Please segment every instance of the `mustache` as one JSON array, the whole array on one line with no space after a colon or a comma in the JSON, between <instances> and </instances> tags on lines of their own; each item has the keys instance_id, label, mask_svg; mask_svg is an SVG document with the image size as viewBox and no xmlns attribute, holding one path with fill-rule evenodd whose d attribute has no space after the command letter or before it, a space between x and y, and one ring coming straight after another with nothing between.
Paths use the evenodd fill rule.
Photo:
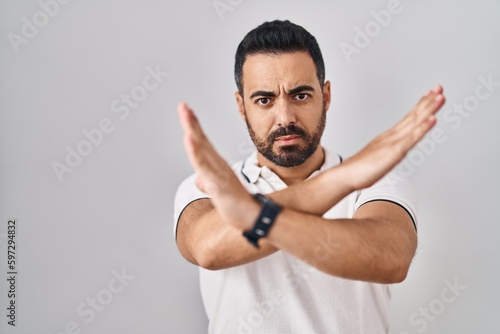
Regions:
<instances>
[{"instance_id":1,"label":"mustache","mask_svg":"<svg viewBox=\"0 0 500 334\"><path fill-rule=\"evenodd\" d=\"M292 124L285 127L281 127L279 128L268 136L268 140L269 142L273 142L278 138L283 136L294 135L298 135L303 137L307 137L307 132L303 129L299 127Z\"/></svg>"}]
</instances>

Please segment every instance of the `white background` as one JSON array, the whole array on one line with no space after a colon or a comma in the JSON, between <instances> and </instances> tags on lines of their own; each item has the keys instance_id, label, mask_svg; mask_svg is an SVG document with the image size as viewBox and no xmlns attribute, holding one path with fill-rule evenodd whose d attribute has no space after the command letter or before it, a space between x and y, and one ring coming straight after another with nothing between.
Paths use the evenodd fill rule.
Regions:
<instances>
[{"instance_id":1,"label":"white background","mask_svg":"<svg viewBox=\"0 0 500 334\"><path fill-rule=\"evenodd\" d=\"M500 83L500 1L401 0L398 13L356 53L346 58L341 49L342 42L355 46L356 29L373 28L373 12L388 8L388 1L254 1L220 0L232 9L219 14L211 0L171 1L73 1L62 6L31 38L14 48L8 34L22 35L25 16L31 23L41 8L37 1L1 0L0 5L0 278L0 333L65 333L65 326L74 326L83 333L206 333L207 322L200 299L197 269L180 257L173 239L173 199L178 184L192 172L183 149L176 111L177 102L186 100L195 108L210 138L228 161L243 159L250 151L246 129L237 112L234 96L233 64L236 47L247 32L268 19L290 19L315 35L322 49L333 94L323 144L345 156L352 155L376 135L398 121L435 82L445 86L447 101L437 125L447 138L429 151L412 154L415 166L409 174L420 199L419 247L407 280L394 288L391 333L500 333L500 266L499 219L496 211L499 205L500 86L473 108L468 115L452 122L442 116L457 117L452 105L473 102L479 76ZM67 145L73 149L85 138L81 131L95 129L105 117L115 126L72 172L64 173L60 183L51 165L55 161L66 164ZM17 327L7 326L7 219L17 218ZM148 67L170 73L124 120L110 110L113 101L142 83ZM449 303L439 301L447 280L467 287ZM93 318L77 313L78 305L89 311L88 300L99 297L107 302ZM113 270L131 275L119 293L110 293L109 282L115 284Z\"/></svg>"}]
</instances>

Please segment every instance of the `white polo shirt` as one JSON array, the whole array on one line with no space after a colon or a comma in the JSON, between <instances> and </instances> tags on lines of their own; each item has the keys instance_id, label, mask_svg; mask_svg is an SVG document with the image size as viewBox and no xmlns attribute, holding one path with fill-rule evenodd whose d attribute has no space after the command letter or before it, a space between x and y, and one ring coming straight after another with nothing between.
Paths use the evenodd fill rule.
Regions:
<instances>
[{"instance_id":1,"label":"white polo shirt","mask_svg":"<svg viewBox=\"0 0 500 334\"><path fill-rule=\"evenodd\" d=\"M389 332L389 305L391 294L391 285L371 283L340 278L323 273L302 261L282 251L278 251L264 258L251 263L217 271L211 271L200 268L200 285L203 302L209 321L209 334L267 333L272 334L299 334L368 333L373 334ZM387 176L372 187L351 193L326 213L323 217L328 219L343 218L352 218L357 208L370 201L379 200L391 201L403 207L416 223L416 199L411 185L399 177L395 183L393 178ZM233 169L250 193L269 193L283 189L287 185L267 167L258 167L256 152L244 161L233 165ZM194 183L195 175L192 175L183 182L178 189L175 199L174 218L174 234L176 233L177 221L184 208L194 201L208 196L199 190ZM311 177L342 162L341 157L325 149L325 161L320 170L313 173ZM317 240L319 257L332 249L327 240Z\"/></svg>"}]
</instances>

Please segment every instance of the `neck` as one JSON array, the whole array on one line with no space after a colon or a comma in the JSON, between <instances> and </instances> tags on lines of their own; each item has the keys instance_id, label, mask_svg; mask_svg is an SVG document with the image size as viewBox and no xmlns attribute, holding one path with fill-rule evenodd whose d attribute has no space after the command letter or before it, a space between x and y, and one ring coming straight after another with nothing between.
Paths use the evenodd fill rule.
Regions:
<instances>
[{"instance_id":1,"label":"neck","mask_svg":"<svg viewBox=\"0 0 500 334\"><path fill-rule=\"evenodd\" d=\"M270 161L258 152L258 162L261 167L266 166L281 178L288 186L301 182L305 180L315 171L319 169L323 165L325 157L324 151L320 144L315 151L302 165L294 167L285 167L279 166Z\"/></svg>"}]
</instances>

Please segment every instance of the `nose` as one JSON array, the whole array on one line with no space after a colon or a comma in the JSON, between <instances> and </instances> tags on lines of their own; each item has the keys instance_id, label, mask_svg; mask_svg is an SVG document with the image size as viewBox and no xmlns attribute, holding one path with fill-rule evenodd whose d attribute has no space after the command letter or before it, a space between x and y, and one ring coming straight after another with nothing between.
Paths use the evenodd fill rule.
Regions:
<instances>
[{"instance_id":1,"label":"nose","mask_svg":"<svg viewBox=\"0 0 500 334\"><path fill-rule=\"evenodd\" d=\"M283 101L286 99L277 99L280 100L275 102L275 109L276 121L277 125L282 127L286 127L296 122L296 116L294 111L293 108L288 101Z\"/></svg>"}]
</instances>

